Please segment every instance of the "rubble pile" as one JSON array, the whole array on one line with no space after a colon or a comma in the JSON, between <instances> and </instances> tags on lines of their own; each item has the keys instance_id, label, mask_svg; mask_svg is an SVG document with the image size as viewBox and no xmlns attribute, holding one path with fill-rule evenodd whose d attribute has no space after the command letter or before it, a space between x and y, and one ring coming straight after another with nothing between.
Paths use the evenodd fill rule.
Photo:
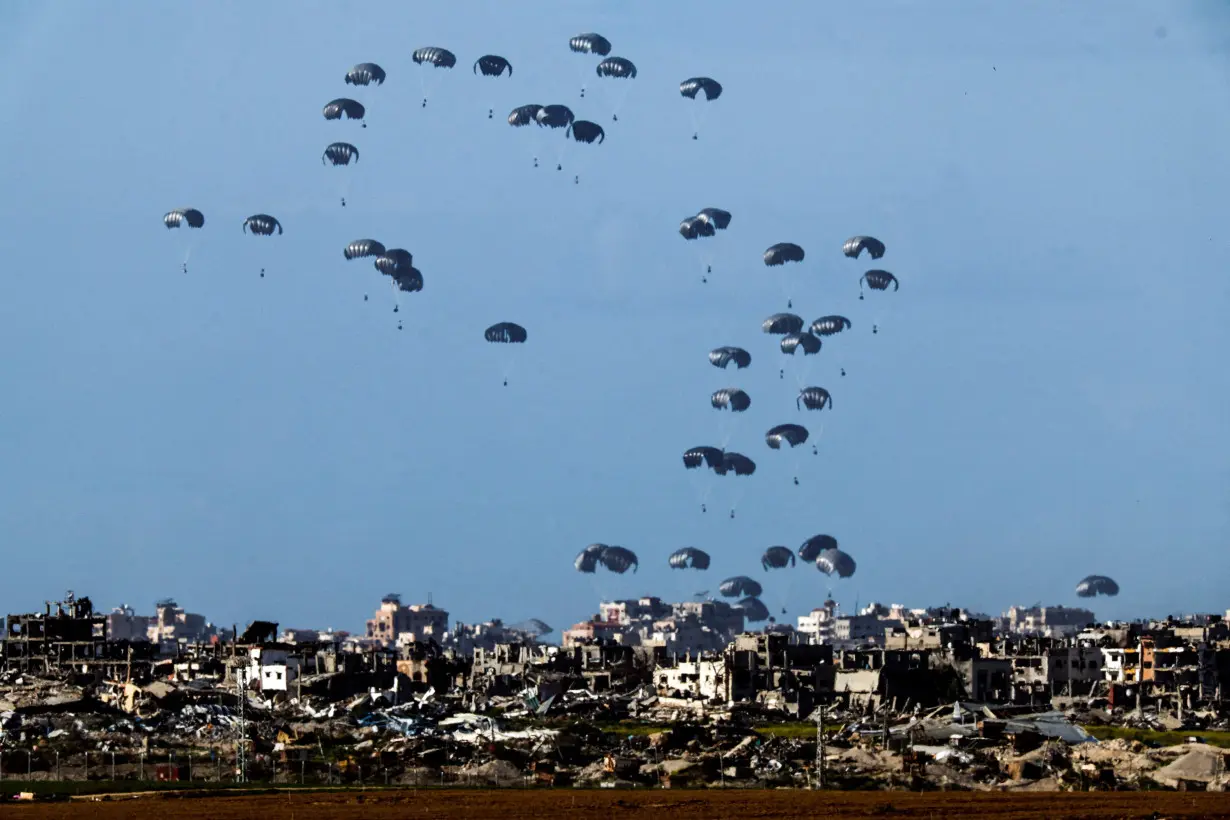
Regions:
<instances>
[{"instance_id":1,"label":"rubble pile","mask_svg":"<svg viewBox=\"0 0 1230 820\"><path fill-rule=\"evenodd\" d=\"M44 613L8 617L0 671L0 781L60 780L531 787L673 788L748 787L1007 790L1030 789L1226 789L1226 753L1200 742L1202 735L1230 728L1226 681L1230 680L1230 632L1223 621L1089 629L1075 637L996 637L991 622L937 611L935 623L888 628L885 647L801 643L782 629L736 635L722 650L668 654L663 645L573 637L567 646L547 646L497 622L448 633L449 641L418 640L402 626L446 635L447 613L430 605L405 607L390 594L367 631L387 637L349 646L332 633L302 631L304 640L279 639L276 623L261 620L199 644L165 637L190 620L168 602L160 626L147 626L169 642L109 641L107 623L84 597L47 605ZM1089 732L1135 734L1099 742ZM611 624L636 609L615 607ZM520 634L516 644L495 639Z\"/></svg>"}]
</instances>

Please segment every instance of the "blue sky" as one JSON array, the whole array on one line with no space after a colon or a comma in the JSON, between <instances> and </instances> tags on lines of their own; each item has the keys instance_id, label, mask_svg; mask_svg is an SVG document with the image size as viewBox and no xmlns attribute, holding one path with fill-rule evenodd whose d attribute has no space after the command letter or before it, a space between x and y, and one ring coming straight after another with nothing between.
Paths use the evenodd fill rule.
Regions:
<instances>
[{"instance_id":1,"label":"blue sky","mask_svg":"<svg viewBox=\"0 0 1230 820\"><path fill-rule=\"evenodd\" d=\"M68 589L147 611L163 595L223 623L267 616L286 625L358 629L384 592L435 601L461 620L543 618L559 629L590 614L600 595L686 596L740 572L762 578L760 551L827 531L860 562L855 578L832 582L809 567L766 577L766 603L802 614L832 590L841 603L961 604L996 613L1013 603L1077 604L1072 587L1088 572L1114 575L1124 592L1094 607L1103 618L1227 608L1228 478L1225 190L1230 189L1230 14L1217 2L819 3L608 4L594 1L517 6L501 3L88 4L9 2L0 7L0 219L0 346L0 535L6 550L0 602L23 612ZM784 271L801 315L848 314L855 327L824 346L807 378L833 391L833 413L797 414L794 382L760 320L786 304L760 253L780 240L804 245L807 261ZM709 393L728 384L746 388L754 400L729 442L759 462L756 476L719 487L741 490L735 520L717 495L704 516L680 453L723 436ZM608 129L603 146L569 145L565 172L530 167L535 137L502 122L513 105L562 102ZM411 250L427 284L393 315L386 284L367 263L342 260L345 243L367 236ZM639 67L615 123L591 60L567 50L570 35L598 30ZM842 258L841 241L861 232L883 238L902 290L858 302L858 278L871 264ZM703 285L694 248L675 233L679 220L708 205L733 211L731 229L711 241L715 274ZM579 576L571 558L590 541L624 544L641 555L638 574ZM770 452L762 435L774 423L823 424L818 456ZM696 141L679 81L700 73L725 84ZM452 48L459 66L434 81L426 110L412 50L425 44ZM322 148L337 139L360 147L345 210L337 203L342 170L320 166ZM207 214L183 276L184 237L161 226L162 213L186 205ZM665 556L687 544L714 554L708 578L670 572ZM353 94L368 103L368 128L321 118L326 101ZM530 342L517 350L485 344L481 330L501 319L526 325ZM723 374L706 363L707 350L725 343L749 348L752 368ZM356 61L381 63L389 81L356 94L341 78ZM243 218L260 211L280 217L286 234L261 240L240 232ZM492 51L514 63L512 78L475 78L470 63Z\"/></svg>"}]
</instances>

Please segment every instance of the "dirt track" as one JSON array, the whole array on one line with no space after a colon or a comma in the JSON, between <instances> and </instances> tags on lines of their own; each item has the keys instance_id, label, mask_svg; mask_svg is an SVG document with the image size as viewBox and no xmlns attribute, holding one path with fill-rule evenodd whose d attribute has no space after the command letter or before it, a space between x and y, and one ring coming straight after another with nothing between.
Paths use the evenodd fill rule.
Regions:
<instances>
[{"instance_id":1,"label":"dirt track","mask_svg":"<svg viewBox=\"0 0 1230 820\"><path fill-rule=\"evenodd\" d=\"M794 790L666 791L562 790L441 790L334 793L289 792L272 795L198 798L152 798L105 802L79 802L5 807L0 813L11 818L80 818L92 820L197 820L238 820L247 818L301 820L420 818L526 820L533 818L609 818L687 820L802 818L989 817L1001 820L1016 818L1187 818L1230 817L1230 795L1214 793L1032 793L998 794L958 792L903 793L899 792L811 792Z\"/></svg>"}]
</instances>

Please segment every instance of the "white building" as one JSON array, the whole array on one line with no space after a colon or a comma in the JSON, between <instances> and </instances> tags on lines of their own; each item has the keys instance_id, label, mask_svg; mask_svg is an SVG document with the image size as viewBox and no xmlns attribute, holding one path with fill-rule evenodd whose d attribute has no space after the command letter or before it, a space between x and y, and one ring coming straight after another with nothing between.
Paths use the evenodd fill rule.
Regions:
<instances>
[{"instance_id":1,"label":"white building","mask_svg":"<svg viewBox=\"0 0 1230 820\"><path fill-rule=\"evenodd\" d=\"M291 683L298 679L300 672L300 660L283 649L252 647L249 651L250 663L246 670L247 681L256 681L261 692L288 692Z\"/></svg>"}]
</instances>

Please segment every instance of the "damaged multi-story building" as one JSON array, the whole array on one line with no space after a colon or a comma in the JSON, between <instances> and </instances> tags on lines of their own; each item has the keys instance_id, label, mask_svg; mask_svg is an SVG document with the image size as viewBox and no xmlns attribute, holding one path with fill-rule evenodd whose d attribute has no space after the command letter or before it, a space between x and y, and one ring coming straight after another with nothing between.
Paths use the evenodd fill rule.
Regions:
<instances>
[{"instance_id":1,"label":"damaged multi-story building","mask_svg":"<svg viewBox=\"0 0 1230 820\"><path fill-rule=\"evenodd\" d=\"M601 640L632 646L654 646L663 648L667 654L696 654L721 651L735 636L744 632L744 611L723 601L711 600L668 603L656 597L647 596L637 599L602 602L597 615L591 620L579 623L564 632L562 642L565 647Z\"/></svg>"}]
</instances>

